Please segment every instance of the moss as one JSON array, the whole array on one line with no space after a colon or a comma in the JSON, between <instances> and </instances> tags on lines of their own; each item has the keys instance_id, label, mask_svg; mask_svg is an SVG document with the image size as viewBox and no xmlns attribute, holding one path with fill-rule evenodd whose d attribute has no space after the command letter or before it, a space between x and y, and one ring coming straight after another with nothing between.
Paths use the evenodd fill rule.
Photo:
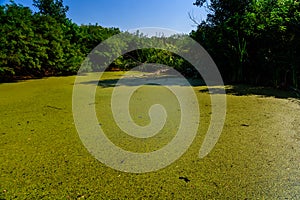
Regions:
<instances>
[{"instance_id":1,"label":"moss","mask_svg":"<svg viewBox=\"0 0 300 200\"><path fill-rule=\"evenodd\" d=\"M94 159L83 146L75 129L72 114L72 88L75 77L55 77L44 79L27 81L0 85L0 108L1 112L0 127L0 199L122 199L126 198L139 199L149 198L154 199L246 199L263 198L270 199L299 198L300 154L299 144L300 110L299 104L287 99L277 99L270 97L228 95L227 117L223 132L219 141L211 153L203 159L198 158L198 152L207 129L210 118L210 101L209 94L201 92L206 88L202 86L193 87L200 101L201 122L197 136L190 148L182 157L168 167L155 172L140 174L123 173L112 169ZM139 152L152 151L165 145L173 136L179 116L175 108L170 115L172 123L168 123L161 134L146 141L131 138L123 134L116 126L112 119L109 109L110 98L113 87L99 87L97 91L98 102L96 108L99 116L103 113L108 113L107 117L99 118L112 141L124 148ZM145 126L150 120L146 112L155 99L150 96L139 103L138 99L148 90L161 93L164 89L157 86L146 86L138 90L132 103L133 118L138 123ZM123 72L105 73L105 79L114 79L121 76ZM160 100L169 108L178 106L178 101L166 102ZM185 177L188 182L179 177Z\"/></svg>"}]
</instances>

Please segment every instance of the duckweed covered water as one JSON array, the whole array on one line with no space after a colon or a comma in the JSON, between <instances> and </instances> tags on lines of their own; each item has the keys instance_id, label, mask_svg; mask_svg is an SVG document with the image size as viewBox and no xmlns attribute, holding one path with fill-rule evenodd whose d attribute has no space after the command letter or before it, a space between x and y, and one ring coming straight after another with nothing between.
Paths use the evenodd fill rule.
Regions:
<instances>
[{"instance_id":1,"label":"duckweed covered water","mask_svg":"<svg viewBox=\"0 0 300 200\"><path fill-rule=\"evenodd\" d=\"M300 199L300 106L296 100L257 96L241 96L227 95L227 101L228 105L226 122L221 137L212 152L202 160L197 157L207 129L211 114L209 94L202 91L206 88L202 86L193 87L200 102L201 121L196 139L186 153L179 159L168 167L155 172L140 174L132 174L117 171L106 166L95 159L90 155L81 142L75 128L72 113L72 91L75 77L55 77L39 80L32 80L15 83L0 84L0 188L0 199L184 199ZM111 140L117 145L129 151L142 152L149 152L161 148L171 140L178 127L178 123L180 119L180 108L177 101L167 89L154 85L150 85L142 87L134 93L135 97L130 103L132 117L138 125L144 125L149 123L148 108L157 100L154 95L145 96L150 91L154 93L163 93L174 100L164 102L165 98L159 99L160 103L165 106L169 117L166 125L162 131L154 137L147 139L137 139L124 134L116 125L112 118L110 107L110 100L113 86L98 86L96 97L96 108L99 122ZM119 78L122 72L104 74L107 80Z\"/></svg>"}]
</instances>

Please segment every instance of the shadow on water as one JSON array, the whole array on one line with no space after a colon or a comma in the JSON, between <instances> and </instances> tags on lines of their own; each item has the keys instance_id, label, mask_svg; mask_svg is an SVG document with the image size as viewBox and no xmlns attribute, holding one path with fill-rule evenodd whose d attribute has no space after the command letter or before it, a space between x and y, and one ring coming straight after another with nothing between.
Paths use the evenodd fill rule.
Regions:
<instances>
[{"instance_id":1,"label":"shadow on water","mask_svg":"<svg viewBox=\"0 0 300 200\"><path fill-rule=\"evenodd\" d=\"M95 84L103 88L123 86L134 86L147 85L151 85L155 86L155 85L176 86L174 85L183 86L205 86L205 84L203 80L199 79L185 79L180 77L172 76L162 76L158 77L128 77L120 79L116 78L112 79L108 79L98 80L100 81L94 80L85 82L81 82L81 84ZM187 80L188 82L185 81Z\"/></svg>"},{"instance_id":2,"label":"shadow on water","mask_svg":"<svg viewBox=\"0 0 300 200\"><path fill-rule=\"evenodd\" d=\"M156 77L148 76L129 76L121 79L117 78L103 79L98 81L94 80L85 82L81 82L81 84L95 84L102 88L117 87L122 85L126 86L154 85L153 86L157 85L174 86L178 85L179 86L195 86L193 87L202 86L206 86L205 82L201 79L192 78L188 79L185 79L181 77L170 75L165 75L163 76L154 76ZM271 97L287 99L288 98L299 98L299 94L298 94L291 90L276 89L271 87L260 86L242 85L226 85L225 88L226 94L238 96L256 95L264 97ZM222 94L223 87L213 86L208 90L207 86L202 88L198 91L204 93L217 94ZM184 80L188 80L188 85Z\"/></svg>"},{"instance_id":3,"label":"shadow on water","mask_svg":"<svg viewBox=\"0 0 300 200\"><path fill-rule=\"evenodd\" d=\"M234 95L237 96L241 96L256 95L264 97L271 97L287 99L288 98L299 98L298 94L290 90L277 89L270 87L257 86L243 85L230 85L225 87L226 94ZM209 89L205 88L198 91L201 92L213 94L220 94L221 92L221 88L219 87L215 87Z\"/></svg>"}]
</instances>

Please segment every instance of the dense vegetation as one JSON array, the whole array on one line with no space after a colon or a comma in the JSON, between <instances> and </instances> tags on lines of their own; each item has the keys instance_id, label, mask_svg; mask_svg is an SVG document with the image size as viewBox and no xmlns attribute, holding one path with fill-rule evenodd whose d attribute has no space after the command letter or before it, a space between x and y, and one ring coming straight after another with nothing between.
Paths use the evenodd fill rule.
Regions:
<instances>
[{"instance_id":1,"label":"dense vegetation","mask_svg":"<svg viewBox=\"0 0 300 200\"><path fill-rule=\"evenodd\" d=\"M35 0L34 4L40 11L34 14L29 8L13 3L0 7L0 81L8 81L20 77L39 77L57 75L67 75L76 73L80 65L87 53L91 51L97 44L115 34L121 32L116 28L104 28L98 25L83 25L79 26L66 17L66 12L68 8L63 6L62 0L51 1L43 0Z\"/></svg>"},{"instance_id":2,"label":"dense vegetation","mask_svg":"<svg viewBox=\"0 0 300 200\"><path fill-rule=\"evenodd\" d=\"M225 81L233 83L247 83L265 85L271 85L277 87L286 87L291 86L298 89L300 78L300 18L300 5L298 1L284 0L232 0L228 1L214 0L209 1L203 0L196 0L194 4L201 7L206 7L208 12L207 20L198 24L197 30L191 32L190 36L204 46L217 64ZM33 5L37 7L40 12L34 13L27 7L13 3L0 7L0 81L8 81L20 77L37 77L75 74L86 56L97 44L113 35L121 32L118 28L105 28L98 25L77 25L65 16L69 8L63 5L63 0L34 0ZM143 63L159 63L172 66L182 73L187 76L194 76L195 70L182 58L173 53L164 50L150 48L136 50L119 57L110 65L110 69L121 69L126 70ZM111 44L117 54L129 44L135 44L137 37L140 43L150 43L154 41L137 32L135 36L128 34L127 41ZM159 42L170 45L177 50L189 50L188 44L183 40L179 40L181 36L163 37ZM85 71L97 70L100 66L93 62L87 66Z\"/></svg>"},{"instance_id":3,"label":"dense vegetation","mask_svg":"<svg viewBox=\"0 0 300 200\"><path fill-rule=\"evenodd\" d=\"M200 23L197 30L192 32L191 36L203 45L209 52L218 66L225 80L233 82L240 82L256 84L265 84L280 87L285 87L289 86L298 87L300 82L300 18L300 5L299 1L289 0L232 0L228 1L218 0L211 0L209 5L205 0L196 0L195 6L206 7L209 12L207 20Z\"/></svg>"}]
</instances>

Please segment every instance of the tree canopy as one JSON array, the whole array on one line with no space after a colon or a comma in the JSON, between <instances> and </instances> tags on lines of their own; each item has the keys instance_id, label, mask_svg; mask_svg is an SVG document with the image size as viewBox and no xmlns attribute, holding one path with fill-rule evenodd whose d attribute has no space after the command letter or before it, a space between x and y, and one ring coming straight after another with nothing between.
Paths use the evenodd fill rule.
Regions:
<instances>
[{"instance_id":1,"label":"tree canopy","mask_svg":"<svg viewBox=\"0 0 300 200\"><path fill-rule=\"evenodd\" d=\"M63 0L33 0L33 5L39 9L39 13L43 15L49 15L59 20L61 19L65 19L66 18L66 14L69 9L69 7L63 5Z\"/></svg>"},{"instance_id":2,"label":"tree canopy","mask_svg":"<svg viewBox=\"0 0 300 200\"><path fill-rule=\"evenodd\" d=\"M97 44L115 34L121 32L116 28L105 28L98 25L83 25L79 26L66 17L68 7L63 5L63 0L34 0L34 5L40 9L37 13L33 13L29 8L13 2L9 4L0 7L0 81L9 81L19 77L39 77L57 75L62 75L75 74L79 68L81 63L87 55Z\"/></svg>"},{"instance_id":3,"label":"tree canopy","mask_svg":"<svg viewBox=\"0 0 300 200\"><path fill-rule=\"evenodd\" d=\"M226 1L218 0L211 0L210 3L203 0L196 0L194 4L201 7L206 6L209 11L206 22L205 20L198 26L197 30L192 32L191 36L205 46L205 47L213 57L222 72L223 78L228 81L270 85L278 87L285 87L289 86L298 87L299 83L300 69L300 48L300 6L299 1L285 0L230 0Z\"/></svg>"}]
</instances>

